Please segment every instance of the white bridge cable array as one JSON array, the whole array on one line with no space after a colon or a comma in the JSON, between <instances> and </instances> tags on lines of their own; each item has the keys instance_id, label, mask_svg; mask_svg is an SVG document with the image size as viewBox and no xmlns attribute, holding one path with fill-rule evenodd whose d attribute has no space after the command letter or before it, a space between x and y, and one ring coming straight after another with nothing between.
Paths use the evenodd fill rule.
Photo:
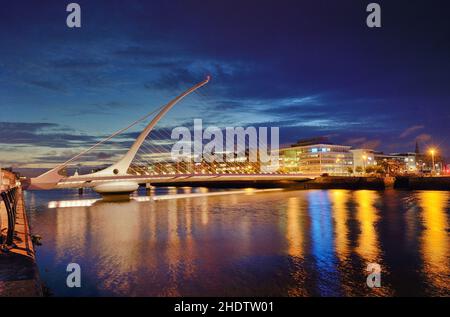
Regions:
<instances>
[{"instance_id":1,"label":"white bridge cable array","mask_svg":"<svg viewBox=\"0 0 450 317\"><path fill-rule=\"evenodd\" d=\"M141 146L135 157L129 167L128 173L136 175L195 175L202 174L206 175L233 174L262 174L260 162L251 162L248 154L241 158L235 158L234 154L232 160L227 160L229 157L223 152L224 161L218 162L212 159L214 154L204 152L201 162L195 162L193 156L190 161L178 161L171 156L171 146L179 140L171 140L171 129L166 127L152 130ZM257 150L257 144L251 142L245 150L249 155L249 151ZM245 145L245 135L236 135L237 141ZM196 90L196 94L201 98L197 100L206 105L203 99L207 98ZM267 150L267 144L260 139L258 144Z\"/></svg>"},{"instance_id":2,"label":"white bridge cable array","mask_svg":"<svg viewBox=\"0 0 450 317\"><path fill-rule=\"evenodd\" d=\"M139 123L142 122L159 111L165 106L163 105L145 115L127 126L119 130L118 130L106 138L105 138L83 151L56 167L54 168L57 169L61 169L70 165L70 163L74 162L81 157L89 153L93 150L97 148L101 145L107 142L117 136L130 129Z\"/></svg>"}]
</instances>

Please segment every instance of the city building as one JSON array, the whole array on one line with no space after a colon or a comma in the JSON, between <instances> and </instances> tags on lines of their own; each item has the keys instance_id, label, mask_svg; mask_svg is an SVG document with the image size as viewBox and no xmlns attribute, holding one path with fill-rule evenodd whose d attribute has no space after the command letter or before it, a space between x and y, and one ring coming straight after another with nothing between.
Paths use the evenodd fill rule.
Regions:
<instances>
[{"instance_id":1,"label":"city building","mask_svg":"<svg viewBox=\"0 0 450 317\"><path fill-rule=\"evenodd\" d=\"M387 154L369 149L353 149L349 146L333 144L326 138L321 137L301 140L289 147L280 149L280 171L286 173L305 173L339 175L359 175L375 173L385 173L391 175L407 174L426 173L431 170L431 163L429 163L426 155L420 154L418 146L416 143L416 152L396 153ZM438 174L444 169L440 163L436 163L435 170Z\"/></svg>"},{"instance_id":2,"label":"city building","mask_svg":"<svg viewBox=\"0 0 450 317\"><path fill-rule=\"evenodd\" d=\"M309 139L301 140L289 148L280 149L280 158L281 171L289 173L323 174L336 175L348 175L353 168L353 156L350 151L351 147L349 146L333 144L324 138L318 138L314 139Z\"/></svg>"},{"instance_id":3,"label":"city building","mask_svg":"<svg viewBox=\"0 0 450 317\"><path fill-rule=\"evenodd\" d=\"M359 173L365 173L367 168L371 165L371 167L377 165L377 163L375 159L375 154L374 150L368 149L353 149L349 151L352 153L353 157L353 163L354 173L358 174Z\"/></svg>"},{"instance_id":4,"label":"city building","mask_svg":"<svg viewBox=\"0 0 450 317\"><path fill-rule=\"evenodd\" d=\"M417 173L418 169L418 164L416 160L416 153L401 153L387 154L380 152L375 152L374 155L375 161L377 165L382 167L386 174L392 175L396 175L410 173Z\"/></svg>"},{"instance_id":5,"label":"city building","mask_svg":"<svg viewBox=\"0 0 450 317\"><path fill-rule=\"evenodd\" d=\"M419 169L417 157L418 157L418 154L414 152L408 152L406 153L395 153L391 155L403 159L404 168L403 166L403 172L406 173L416 173Z\"/></svg>"}]
</instances>

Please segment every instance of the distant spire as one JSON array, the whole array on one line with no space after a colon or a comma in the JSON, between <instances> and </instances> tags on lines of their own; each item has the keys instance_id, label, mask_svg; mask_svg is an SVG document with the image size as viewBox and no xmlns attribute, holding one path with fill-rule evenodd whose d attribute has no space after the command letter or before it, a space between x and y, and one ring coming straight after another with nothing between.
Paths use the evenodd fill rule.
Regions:
<instances>
[{"instance_id":1,"label":"distant spire","mask_svg":"<svg viewBox=\"0 0 450 317\"><path fill-rule=\"evenodd\" d=\"M418 145L418 140L416 140L415 151L416 154L420 154L419 143Z\"/></svg>"}]
</instances>

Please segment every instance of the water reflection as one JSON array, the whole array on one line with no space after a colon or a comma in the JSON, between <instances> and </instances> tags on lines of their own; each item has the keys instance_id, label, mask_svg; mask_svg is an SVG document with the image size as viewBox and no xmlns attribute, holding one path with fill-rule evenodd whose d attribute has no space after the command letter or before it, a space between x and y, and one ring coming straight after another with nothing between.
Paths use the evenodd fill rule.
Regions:
<instances>
[{"instance_id":1,"label":"water reflection","mask_svg":"<svg viewBox=\"0 0 450 317\"><path fill-rule=\"evenodd\" d=\"M303 267L305 254L308 254L309 240L309 234L310 229L309 225L308 204L307 200L302 197L288 197L285 222L283 224L286 229L285 238L287 242L287 253L292 259L294 266L291 274L293 281L293 285L288 288L287 295L292 296L308 296L310 291L298 286L307 283L308 274Z\"/></svg>"},{"instance_id":2,"label":"water reflection","mask_svg":"<svg viewBox=\"0 0 450 317\"><path fill-rule=\"evenodd\" d=\"M297 197L292 197L288 199L287 213L286 226L286 239L288 242L288 254L293 257L301 257L303 252L304 245L304 241L303 239L305 230L304 219L301 214L301 210L304 208L300 208L300 199Z\"/></svg>"},{"instance_id":3,"label":"water reflection","mask_svg":"<svg viewBox=\"0 0 450 317\"><path fill-rule=\"evenodd\" d=\"M55 214L56 221L55 232L54 230L56 244L55 248L56 256L56 261L61 262L68 256L75 257L84 257L86 250L86 240L88 236L88 218L87 211L85 208L78 207L64 210L57 210Z\"/></svg>"},{"instance_id":4,"label":"water reflection","mask_svg":"<svg viewBox=\"0 0 450 317\"><path fill-rule=\"evenodd\" d=\"M312 191L308 193L309 208L309 212L311 220L311 225L312 253L315 259L316 263L318 279L316 284L318 295L325 296L332 296L338 294L338 282L339 276L337 270L334 249L333 224L331 214L332 212L330 198L326 191Z\"/></svg>"},{"instance_id":5,"label":"water reflection","mask_svg":"<svg viewBox=\"0 0 450 317\"><path fill-rule=\"evenodd\" d=\"M43 279L56 295L199 296L257 296L280 295L298 296L422 294L422 288L427 287L427 294L448 295L449 257L448 216L450 197L448 192L393 192L329 190L259 192L246 190L241 194L230 193L219 196L205 189L171 188L164 195L206 194L175 199L156 200L139 197L128 202L116 203L97 201L92 195L90 204L69 203L76 197L57 192L57 196L50 197L47 191L41 200L39 191L29 197L32 226L34 231L44 236L44 245L38 249L37 257ZM83 270L84 288L75 290L65 287L65 266L71 262L78 262ZM383 289L378 291L367 288L365 267L370 261L383 264ZM54 208L47 206L50 200L55 201ZM412 232L409 224L418 224Z\"/></svg>"},{"instance_id":6,"label":"water reflection","mask_svg":"<svg viewBox=\"0 0 450 317\"><path fill-rule=\"evenodd\" d=\"M376 201L379 197L377 191L363 190L354 191L354 198L357 205L356 219L359 221L360 228L360 232L357 243L356 252L368 263L374 262L376 263L380 263L379 254L378 236L377 235L376 224L379 218L375 206Z\"/></svg>"},{"instance_id":7,"label":"water reflection","mask_svg":"<svg viewBox=\"0 0 450 317\"><path fill-rule=\"evenodd\" d=\"M141 222L145 222L146 214L141 212L139 203L135 201L115 203L99 201L87 210L89 217L90 232L87 238L90 240L88 245L90 257L95 258L96 276L98 276L99 288L107 290L116 289L119 294L126 294L130 292L133 278L140 265L139 261L141 260L140 254L142 244L135 242L141 240L141 231L136 230ZM126 207L127 216L124 216L124 207Z\"/></svg>"},{"instance_id":8,"label":"water reflection","mask_svg":"<svg viewBox=\"0 0 450 317\"><path fill-rule=\"evenodd\" d=\"M350 251L348 243L348 236L349 232L348 227L348 211L347 204L350 198L350 192L346 190L330 190L329 193L330 199L332 203L333 215L335 226L335 245L336 253L341 261L345 261L347 258Z\"/></svg>"},{"instance_id":9,"label":"water reflection","mask_svg":"<svg viewBox=\"0 0 450 317\"><path fill-rule=\"evenodd\" d=\"M168 219L167 226L168 236L165 256L167 269L167 277L170 282L167 288L163 291L163 295L178 296L180 295L178 291L179 284L178 277L180 274L179 262L181 259L182 254L181 253L180 240L181 238L178 229L178 219L177 200L169 200L167 203L167 214L168 212L167 221Z\"/></svg>"},{"instance_id":10,"label":"water reflection","mask_svg":"<svg viewBox=\"0 0 450 317\"><path fill-rule=\"evenodd\" d=\"M418 192L420 206L422 210L422 214L423 224L425 228L422 234L422 244L421 249L424 262L424 271L430 283L440 289L450 291L450 272L450 260L448 248L450 244L449 237L448 221L446 211L449 210L448 204L449 198L448 192L430 191Z\"/></svg>"}]
</instances>

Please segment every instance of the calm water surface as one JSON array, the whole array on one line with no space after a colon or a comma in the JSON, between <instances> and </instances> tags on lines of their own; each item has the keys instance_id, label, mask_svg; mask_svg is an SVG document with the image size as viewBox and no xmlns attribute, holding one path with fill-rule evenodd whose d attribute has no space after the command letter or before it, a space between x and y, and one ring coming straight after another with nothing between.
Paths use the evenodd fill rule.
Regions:
<instances>
[{"instance_id":1,"label":"calm water surface","mask_svg":"<svg viewBox=\"0 0 450 317\"><path fill-rule=\"evenodd\" d=\"M443 191L306 190L239 194L153 201L136 201L113 203L91 200L98 197L93 193L87 193L80 198L75 190L27 192L26 199L33 233L43 236L43 245L37 248L37 258L42 278L55 296L326 296L372 295L377 296L450 296L450 236L449 232L450 193ZM366 286L366 265L373 262L382 266L382 288L372 290ZM77 289L66 288L66 265L71 262L80 264L82 272L82 287ZM155 195L182 192L206 192L207 189L158 189Z\"/></svg>"}]
</instances>

